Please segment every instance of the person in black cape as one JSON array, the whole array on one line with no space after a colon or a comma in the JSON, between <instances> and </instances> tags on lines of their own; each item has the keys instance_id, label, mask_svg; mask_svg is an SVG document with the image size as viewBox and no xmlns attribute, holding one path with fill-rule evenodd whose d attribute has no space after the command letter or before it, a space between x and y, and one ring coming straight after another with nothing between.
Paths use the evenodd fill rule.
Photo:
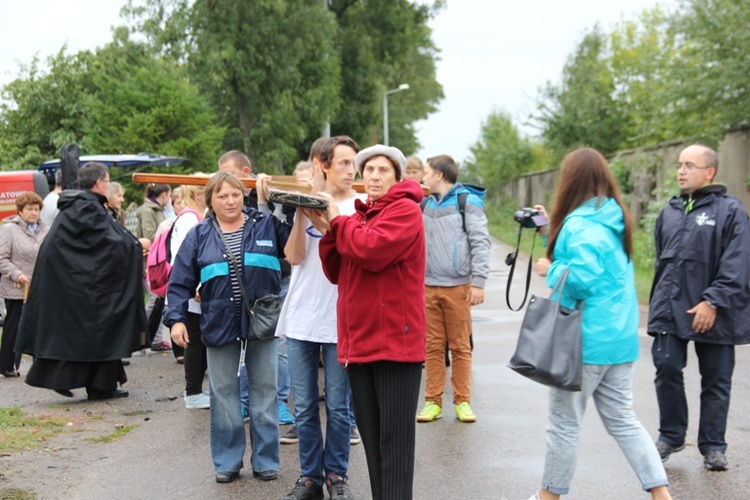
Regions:
<instances>
[{"instance_id":1,"label":"person in black cape","mask_svg":"<svg viewBox=\"0 0 750 500\"><path fill-rule=\"evenodd\" d=\"M146 319L142 286L142 247L136 238L110 216L106 208L109 169L101 163L91 162L80 168L78 179L81 190L63 190L58 201L59 213L39 252L35 272L15 349L35 357L25 382L32 386L51 389L67 397L73 397L71 389L85 387L90 400L126 397L128 393L116 387L128 381L121 360L145 345Z\"/></svg>"}]
</instances>

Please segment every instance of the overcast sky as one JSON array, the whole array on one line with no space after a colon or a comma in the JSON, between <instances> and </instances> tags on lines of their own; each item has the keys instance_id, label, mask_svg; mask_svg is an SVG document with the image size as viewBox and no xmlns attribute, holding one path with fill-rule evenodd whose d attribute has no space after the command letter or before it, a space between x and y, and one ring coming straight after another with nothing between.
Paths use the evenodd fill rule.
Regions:
<instances>
[{"instance_id":1,"label":"overcast sky","mask_svg":"<svg viewBox=\"0 0 750 500\"><path fill-rule=\"evenodd\" d=\"M436 74L444 88L445 98L440 104L438 111L417 125L419 139L423 147L418 153L423 157L446 153L461 161L468 159L470 146L478 140L482 121L495 109L507 111L520 123L533 111L538 88L548 81L558 82L565 61L585 32L598 22L607 32L622 18L631 18L643 9L655 6L656 0L531 0L510 2L494 0L448 0L447 5L432 22L434 41L441 51ZM110 27L119 23L119 11L125 0L0 0L0 85L6 84L18 75L19 63L28 64L36 53L43 59L58 52L66 42L70 53L101 46L111 40ZM661 0L659 4L674 8L678 0ZM524 128L524 133L533 134L534 129Z\"/></svg>"}]
</instances>

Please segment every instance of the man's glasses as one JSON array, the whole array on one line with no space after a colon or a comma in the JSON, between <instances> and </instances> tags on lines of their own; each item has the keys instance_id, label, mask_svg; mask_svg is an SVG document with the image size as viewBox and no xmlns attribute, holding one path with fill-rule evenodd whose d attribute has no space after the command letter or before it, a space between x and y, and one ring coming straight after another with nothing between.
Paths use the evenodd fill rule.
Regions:
<instances>
[{"instance_id":1,"label":"man's glasses","mask_svg":"<svg viewBox=\"0 0 750 500\"><path fill-rule=\"evenodd\" d=\"M684 167L686 169L689 171L692 171L696 169L704 169L713 168L709 166L699 166L689 162L685 162L687 163L678 163L673 165L673 169L677 171Z\"/></svg>"}]
</instances>

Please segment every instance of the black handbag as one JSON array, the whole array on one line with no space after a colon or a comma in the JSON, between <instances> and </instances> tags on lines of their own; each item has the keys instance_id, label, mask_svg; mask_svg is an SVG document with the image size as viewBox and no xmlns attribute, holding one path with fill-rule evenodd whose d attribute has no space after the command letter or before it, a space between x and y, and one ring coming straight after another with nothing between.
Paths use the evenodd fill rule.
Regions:
<instances>
[{"instance_id":1,"label":"black handbag","mask_svg":"<svg viewBox=\"0 0 750 500\"><path fill-rule=\"evenodd\" d=\"M516 372L541 384L571 391L581 391L583 365L581 331L583 302L578 300L573 310L560 305L560 300L569 271L565 270L548 299L531 296L522 324L515 353L512 357L508 366ZM558 290L557 300L552 300Z\"/></svg>"},{"instance_id":2,"label":"black handbag","mask_svg":"<svg viewBox=\"0 0 750 500\"><path fill-rule=\"evenodd\" d=\"M249 301L243 284L241 268L234 255L229 248L228 244L218 223L215 219L211 220L220 237L229 259L235 270L242 298L247 312L249 316L248 323L247 340L255 341L258 340L268 340L274 338L276 328L280 314L282 301L280 296L273 294L269 294L259 298L252 302Z\"/></svg>"}]
</instances>

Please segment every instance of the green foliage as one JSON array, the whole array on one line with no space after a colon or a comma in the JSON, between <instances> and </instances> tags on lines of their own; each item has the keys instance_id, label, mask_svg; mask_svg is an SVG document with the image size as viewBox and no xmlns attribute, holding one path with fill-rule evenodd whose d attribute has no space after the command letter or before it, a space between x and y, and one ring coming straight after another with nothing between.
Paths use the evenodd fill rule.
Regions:
<instances>
[{"instance_id":1,"label":"green foliage","mask_svg":"<svg viewBox=\"0 0 750 500\"><path fill-rule=\"evenodd\" d=\"M6 167L33 169L44 161L58 156L62 144L79 143L81 155L148 152L187 157L197 166L213 164L221 146L224 130L217 126L210 107L187 78L183 69L154 56L144 45L135 43L122 36L95 53L81 52L75 55L67 55L64 48L55 56L47 59L48 73L43 72L39 61L35 59L21 75L3 89L4 102L0 106L0 161Z\"/></svg>"},{"instance_id":2,"label":"green foliage","mask_svg":"<svg viewBox=\"0 0 750 500\"><path fill-rule=\"evenodd\" d=\"M730 129L750 122L750 82L747 77L750 72L750 2L734 0L683 0L683 12L675 17L674 22L684 47L679 61L675 62L674 92L680 99L674 113L683 125L681 132L708 143L715 143Z\"/></svg>"},{"instance_id":3,"label":"green foliage","mask_svg":"<svg viewBox=\"0 0 750 500\"><path fill-rule=\"evenodd\" d=\"M443 91L435 79L435 50L427 22L442 3L436 2L431 6L400 0L332 0L326 3L299 0L263 1L190 2L185 0L147 0L145 6L127 8L133 31L145 34L152 45L167 57L176 61L188 61L191 77L211 101L227 131L223 147L242 149L256 162L258 170L274 172L307 156L310 145L321 134L324 124L330 123L332 134L348 134L364 146L379 141L382 130L382 100L384 92L402 83L410 83L409 91L393 95L389 102L389 127L391 142L408 153L418 149L413 123L434 111Z\"/></svg>"},{"instance_id":4,"label":"green foliage","mask_svg":"<svg viewBox=\"0 0 750 500\"><path fill-rule=\"evenodd\" d=\"M84 136L80 146L87 151L108 152L157 152L164 155L189 157L191 165L212 170L220 149L225 130L215 125L211 108L187 78L184 69L166 61L150 56L146 46L119 39L98 52L91 65L93 69L90 80L92 88L85 100L88 116L83 125Z\"/></svg>"},{"instance_id":5,"label":"green foliage","mask_svg":"<svg viewBox=\"0 0 750 500\"><path fill-rule=\"evenodd\" d=\"M383 95L388 90L396 88L403 83L409 83L409 90L389 96L389 144L401 148L407 156L419 148L413 123L436 111L438 102L443 98L442 86L437 82L435 64L438 51L431 39L431 30L427 23L443 4L436 2L431 5L403 0L335 0L328 3L338 23L337 48L341 58L342 98L345 105L332 122L332 134L349 134L363 146L383 141Z\"/></svg>"},{"instance_id":6,"label":"green foliage","mask_svg":"<svg viewBox=\"0 0 750 500\"><path fill-rule=\"evenodd\" d=\"M480 139L470 147L471 155L464 166L472 182L477 182L491 190L498 188L505 182L523 173L530 171L536 163L535 155L540 156L544 154L542 149L534 147L528 139L522 136L509 114L501 111L495 111L489 115L482 125Z\"/></svg>"},{"instance_id":7,"label":"green foliage","mask_svg":"<svg viewBox=\"0 0 750 500\"><path fill-rule=\"evenodd\" d=\"M561 84L557 86L549 83L541 90L541 96L536 119L543 129L542 137L558 148L565 151L584 146L594 148L606 154L617 151L626 141L628 118L625 107L615 99L616 81L607 60L606 45L606 36L596 27L586 34L564 67Z\"/></svg>"},{"instance_id":8,"label":"green foliage","mask_svg":"<svg viewBox=\"0 0 750 500\"><path fill-rule=\"evenodd\" d=\"M68 55L64 46L58 53L47 60L48 72L43 72L43 64L35 57L28 66L22 66L20 76L2 88L0 104L0 162L4 169L34 169L44 161L57 156L62 145L83 138L82 125L86 118L87 112L83 101L91 86L86 77L91 54L85 51L77 55Z\"/></svg>"},{"instance_id":9,"label":"green foliage","mask_svg":"<svg viewBox=\"0 0 750 500\"><path fill-rule=\"evenodd\" d=\"M620 22L608 36L595 26L580 42L563 70L560 84L549 83L541 89L536 119L542 130L542 136L559 149L568 150L581 146L591 146L607 154L623 148L635 148L677 138L688 138L714 146L728 130L750 123L750 84L747 77L750 72L750 3L733 0L683 0L678 10L671 13L655 8L644 10L637 18Z\"/></svg>"}]
</instances>

